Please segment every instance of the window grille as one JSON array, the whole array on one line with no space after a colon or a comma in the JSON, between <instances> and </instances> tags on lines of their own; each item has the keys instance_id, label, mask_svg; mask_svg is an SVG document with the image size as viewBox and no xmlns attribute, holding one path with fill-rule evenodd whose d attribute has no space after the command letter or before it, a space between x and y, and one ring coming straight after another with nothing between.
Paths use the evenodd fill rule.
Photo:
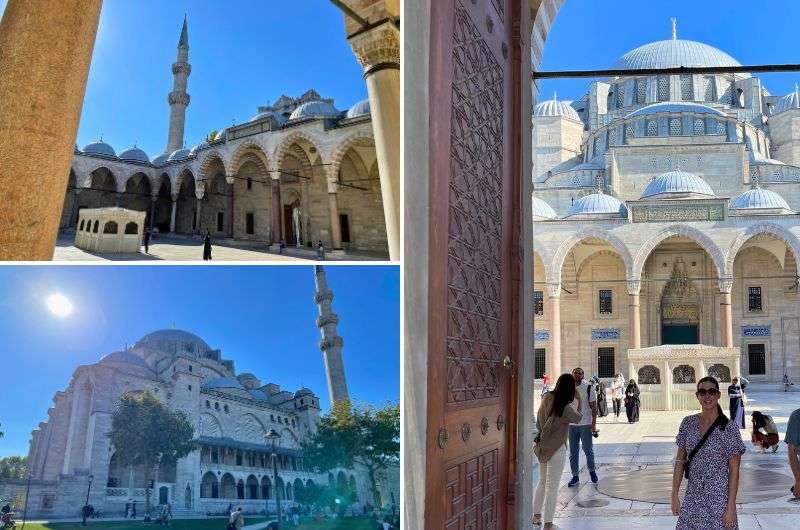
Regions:
<instances>
[{"instance_id":1,"label":"window grille","mask_svg":"<svg viewBox=\"0 0 800 530\"><path fill-rule=\"evenodd\" d=\"M543 291L534 291L533 301L534 303L534 312L535 316L543 316Z\"/></svg>"},{"instance_id":2,"label":"window grille","mask_svg":"<svg viewBox=\"0 0 800 530\"><path fill-rule=\"evenodd\" d=\"M762 303L762 294L761 287L748 287L748 311L753 312L760 312L763 310Z\"/></svg>"},{"instance_id":3,"label":"window grille","mask_svg":"<svg viewBox=\"0 0 800 530\"><path fill-rule=\"evenodd\" d=\"M598 349L598 376L601 378L609 378L614 377L615 368L614 357L614 347L602 347Z\"/></svg>"},{"instance_id":4,"label":"window grille","mask_svg":"<svg viewBox=\"0 0 800 530\"><path fill-rule=\"evenodd\" d=\"M730 82L728 85L726 90L721 99L721 102L728 105L732 105L733 103L734 92L735 88L734 83Z\"/></svg>"},{"instance_id":5,"label":"window grille","mask_svg":"<svg viewBox=\"0 0 800 530\"><path fill-rule=\"evenodd\" d=\"M646 126L647 137L648 136L658 136L658 124L656 120L648 120Z\"/></svg>"},{"instance_id":6,"label":"window grille","mask_svg":"<svg viewBox=\"0 0 800 530\"><path fill-rule=\"evenodd\" d=\"M629 123L625 125L624 134L626 144L628 140L635 137L635 130L634 125L633 123Z\"/></svg>"},{"instance_id":7,"label":"window grille","mask_svg":"<svg viewBox=\"0 0 800 530\"><path fill-rule=\"evenodd\" d=\"M602 314L611 314L613 309L612 304L612 290L602 289L599 292L599 312Z\"/></svg>"},{"instance_id":8,"label":"window grille","mask_svg":"<svg viewBox=\"0 0 800 530\"><path fill-rule=\"evenodd\" d=\"M712 102L716 101L716 88L713 76L706 76L704 79L704 101L708 102Z\"/></svg>"},{"instance_id":9,"label":"window grille","mask_svg":"<svg viewBox=\"0 0 800 530\"><path fill-rule=\"evenodd\" d=\"M618 129L619 128L615 127L609 130L609 146L619 145L618 144L618 135L619 137Z\"/></svg>"},{"instance_id":10,"label":"window grille","mask_svg":"<svg viewBox=\"0 0 800 530\"><path fill-rule=\"evenodd\" d=\"M669 136L680 136L682 132L682 126L680 118L671 118L669 121Z\"/></svg>"},{"instance_id":11,"label":"window grille","mask_svg":"<svg viewBox=\"0 0 800 530\"><path fill-rule=\"evenodd\" d=\"M658 368L652 365L646 365L638 370L638 384L660 384L660 372Z\"/></svg>"},{"instance_id":12,"label":"window grille","mask_svg":"<svg viewBox=\"0 0 800 530\"><path fill-rule=\"evenodd\" d=\"M717 120L714 120L713 127L714 125L714 134L719 135L725 135L727 132L727 127L725 122Z\"/></svg>"},{"instance_id":13,"label":"window grille","mask_svg":"<svg viewBox=\"0 0 800 530\"><path fill-rule=\"evenodd\" d=\"M545 373L546 357L546 348L534 348L534 379L541 379Z\"/></svg>"},{"instance_id":14,"label":"window grille","mask_svg":"<svg viewBox=\"0 0 800 530\"><path fill-rule=\"evenodd\" d=\"M681 99L685 101L692 101L694 98L693 80L691 75L680 75L681 95Z\"/></svg>"},{"instance_id":15,"label":"window grille","mask_svg":"<svg viewBox=\"0 0 800 530\"><path fill-rule=\"evenodd\" d=\"M636 104L642 104L646 103L647 93L647 78L640 78L635 80L636 96Z\"/></svg>"},{"instance_id":16,"label":"window grille","mask_svg":"<svg viewBox=\"0 0 800 530\"><path fill-rule=\"evenodd\" d=\"M625 84L618 84L616 90L616 108L624 108L625 104L624 100L625 98Z\"/></svg>"},{"instance_id":17,"label":"window grille","mask_svg":"<svg viewBox=\"0 0 800 530\"><path fill-rule=\"evenodd\" d=\"M705 121L701 118L695 118L693 125L693 131L694 135L705 135Z\"/></svg>"},{"instance_id":18,"label":"window grille","mask_svg":"<svg viewBox=\"0 0 800 530\"><path fill-rule=\"evenodd\" d=\"M657 79L657 91L658 101L669 101L670 97L670 85L670 81L669 76L659 76Z\"/></svg>"},{"instance_id":19,"label":"window grille","mask_svg":"<svg viewBox=\"0 0 800 530\"><path fill-rule=\"evenodd\" d=\"M766 375L765 344L748 344L748 370L750 375Z\"/></svg>"},{"instance_id":20,"label":"window grille","mask_svg":"<svg viewBox=\"0 0 800 530\"><path fill-rule=\"evenodd\" d=\"M695 368L689 365L683 364L678 366L673 369L673 382L677 384L687 384L696 382L695 373Z\"/></svg>"}]
</instances>

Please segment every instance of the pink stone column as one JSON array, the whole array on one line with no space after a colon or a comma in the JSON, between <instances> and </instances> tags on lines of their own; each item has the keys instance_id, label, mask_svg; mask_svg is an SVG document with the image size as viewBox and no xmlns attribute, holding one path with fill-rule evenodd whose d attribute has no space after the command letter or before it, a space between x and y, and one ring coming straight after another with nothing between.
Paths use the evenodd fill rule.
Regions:
<instances>
[{"instance_id":1,"label":"pink stone column","mask_svg":"<svg viewBox=\"0 0 800 530\"><path fill-rule=\"evenodd\" d=\"M720 330L721 342L723 347L733 347L733 342L731 295L733 282L732 278L719 278L720 300Z\"/></svg>"},{"instance_id":2,"label":"pink stone column","mask_svg":"<svg viewBox=\"0 0 800 530\"><path fill-rule=\"evenodd\" d=\"M561 363L561 339L560 316L560 284L547 284L549 295L549 322L551 347L546 365L548 375L551 381L556 381L562 372Z\"/></svg>"},{"instance_id":3,"label":"pink stone column","mask_svg":"<svg viewBox=\"0 0 800 530\"><path fill-rule=\"evenodd\" d=\"M635 349L641 348L641 336L640 313L640 280L628 280L628 284L629 302L628 306L629 320L630 348Z\"/></svg>"},{"instance_id":4,"label":"pink stone column","mask_svg":"<svg viewBox=\"0 0 800 530\"><path fill-rule=\"evenodd\" d=\"M284 239L282 221L280 180L273 178L271 183L272 197L272 244L278 244Z\"/></svg>"}]
</instances>

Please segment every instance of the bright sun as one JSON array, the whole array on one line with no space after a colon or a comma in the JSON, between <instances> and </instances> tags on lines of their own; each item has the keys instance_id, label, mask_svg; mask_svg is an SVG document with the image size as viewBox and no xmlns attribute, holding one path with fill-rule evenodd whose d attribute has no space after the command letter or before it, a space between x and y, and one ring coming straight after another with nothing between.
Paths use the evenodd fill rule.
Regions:
<instances>
[{"instance_id":1,"label":"bright sun","mask_svg":"<svg viewBox=\"0 0 800 530\"><path fill-rule=\"evenodd\" d=\"M73 306L70 300L60 293L54 293L49 295L46 302L49 310L56 316L63 318L69 316L73 311Z\"/></svg>"}]
</instances>

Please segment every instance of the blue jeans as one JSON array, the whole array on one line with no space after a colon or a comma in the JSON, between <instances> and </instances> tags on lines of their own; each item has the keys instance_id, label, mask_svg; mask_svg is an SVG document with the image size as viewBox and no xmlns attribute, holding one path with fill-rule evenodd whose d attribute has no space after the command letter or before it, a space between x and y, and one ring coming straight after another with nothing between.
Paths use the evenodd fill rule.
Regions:
<instances>
[{"instance_id":1,"label":"blue jeans","mask_svg":"<svg viewBox=\"0 0 800 530\"><path fill-rule=\"evenodd\" d=\"M579 426L570 425L569 430L569 449L570 453L569 457L571 470L573 476L578 476L579 472L579 450L581 444L587 461L587 467L589 471L595 471L595 467L593 445L593 439L591 429L591 425Z\"/></svg>"}]
</instances>

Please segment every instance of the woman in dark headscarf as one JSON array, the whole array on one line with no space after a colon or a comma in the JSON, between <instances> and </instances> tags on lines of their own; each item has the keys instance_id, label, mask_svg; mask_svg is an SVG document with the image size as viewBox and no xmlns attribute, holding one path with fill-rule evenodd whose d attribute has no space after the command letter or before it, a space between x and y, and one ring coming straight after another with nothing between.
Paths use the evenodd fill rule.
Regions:
<instances>
[{"instance_id":1,"label":"woman in dark headscarf","mask_svg":"<svg viewBox=\"0 0 800 530\"><path fill-rule=\"evenodd\" d=\"M595 377L596 385L597 406L598 410L597 417L604 417L608 415L608 407L606 395L606 388L604 383L597 377Z\"/></svg>"},{"instance_id":2,"label":"woman in dark headscarf","mask_svg":"<svg viewBox=\"0 0 800 530\"><path fill-rule=\"evenodd\" d=\"M627 417L629 423L634 423L639 421L640 391L634 379L630 379L625 391L625 404Z\"/></svg>"},{"instance_id":3,"label":"woman in dark headscarf","mask_svg":"<svg viewBox=\"0 0 800 530\"><path fill-rule=\"evenodd\" d=\"M739 429L745 429L745 417L744 394L744 389L747 384L743 384L739 377L734 377L728 388L730 418Z\"/></svg>"},{"instance_id":4,"label":"woman in dark headscarf","mask_svg":"<svg viewBox=\"0 0 800 530\"><path fill-rule=\"evenodd\" d=\"M203 246L203 260L212 260L212 247L211 243L210 232L207 231L207 233L205 236Z\"/></svg>"}]
</instances>

